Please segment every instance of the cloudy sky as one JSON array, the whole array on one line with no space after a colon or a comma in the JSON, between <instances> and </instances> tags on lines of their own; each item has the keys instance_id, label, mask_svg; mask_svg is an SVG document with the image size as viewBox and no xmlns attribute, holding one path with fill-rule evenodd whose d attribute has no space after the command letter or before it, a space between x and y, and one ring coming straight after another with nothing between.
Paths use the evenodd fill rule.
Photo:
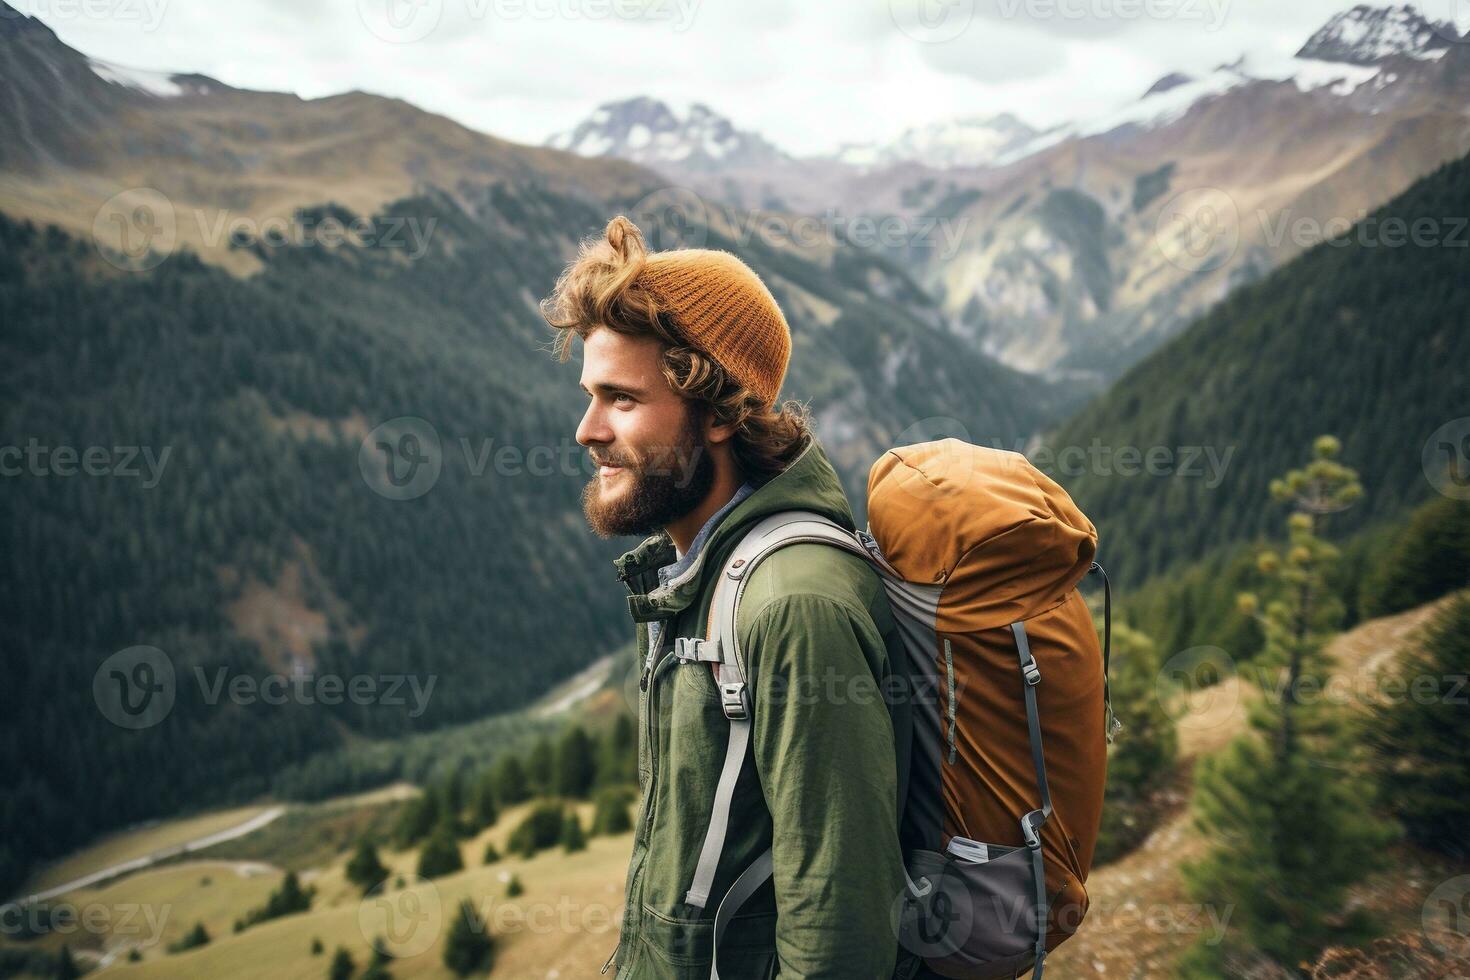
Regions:
<instances>
[{"instance_id":1,"label":"cloudy sky","mask_svg":"<svg viewBox=\"0 0 1470 980\"><path fill-rule=\"evenodd\" d=\"M1206 71L1247 51L1289 55L1331 15L1354 5L1348 0L650 0L178 0L10 0L20 11L40 17L67 43L92 56L138 68L199 72L240 87L291 91L308 98L355 89L396 96L496 135L533 144L576 123L602 102L637 95L657 96L679 109L699 100L795 153L824 153L844 143L891 138L905 128L951 117L1009 111L1039 126L1103 112L1135 98L1167 71ZM1461 0L1422 0L1421 11L1448 18Z\"/></svg>"}]
</instances>

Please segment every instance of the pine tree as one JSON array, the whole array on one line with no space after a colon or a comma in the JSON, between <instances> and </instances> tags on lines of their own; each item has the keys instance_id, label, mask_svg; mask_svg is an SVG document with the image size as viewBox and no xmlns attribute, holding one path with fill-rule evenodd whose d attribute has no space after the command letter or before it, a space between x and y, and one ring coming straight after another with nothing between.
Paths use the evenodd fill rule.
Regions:
<instances>
[{"instance_id":1,"label":"pine tree","mask_svg":"<svg viewBox=\"0 0 1470 980\"><path fill-rule=\"evenodd\" d=\"M626 712L619 712L611 728L600 742L595 785L599 788L637 783L637 748L633 717Z\"/></svg>"},{"instance_id":2,"label":"pine tree","mask_svg":"<svg viewBox=\"0 0 1470 980\"><path fill-rule=\"evenodd\" d=\"M479 971L487 971L491 968L494 943L483 920L479 917L470 901L466 899L460 902L446 939L442 960L448 968L459 976L466 976Z\"/></svg>"},{"instance_id":3,"label":"pine tree","mask_svg":"<svg viewBox=\"0 0 1470 980\"><path fill-rule=\"evenodd\" d=\"M168 951L172 953L182 952L205 945L210 942L210 938L202 922L196 922L192 929L176 942L169 945Z\"/></svg>"},{"instance_id":4,"label":"pine tree","mask_svg":"<svg viewBox=\"0 0 1470 980\"><path fill-rule=\"evenodd\" d=\"M499 818L499 811L496 799L495 779L487 771L476 781L471 809L471 825L477 831L493 826Z\"/></svg>"},{"instance_id":5,"label":"pine tree","mask_svg":"<svg viewBox=\"0 0 1470 980\"><path fill-rule=\"evenodd\" d=\"M63 945L57 957L55 971L53 975L57 980L75 980L82 975L79 969L76 965L70 952L69 945Z\"/></svg>"},{"instance_id":6,"label":"pine tree","mask_svg":"<svg viewBox=\"0 0 1470 980\"><path fill-rule=\"evenodd\" d=\"M497 765L495 779L497 800L504 805L511 805L527 800L530 795L529 782L523 765L519 757L514 755L505 755Z\"/></svg>"},{"instance_id":7,"label":"pine tree","mask_svg":"<svg viewBox=\"0 0 1470 980\"><path fill-rule=\"evenodd\" d=\"M449 817L456 818L463 812L465 804L465 797L463 775L460 769L455 768L444 779L439 788L442 814Z\"/></svg>"},{"instance_id":8,"label":"pine tree","mask_svg":"<svg viewBox=\"0 0 1470 980\"><path fill-rule=\"evenodd\" d=\"M1118 737L1109 745L1103 819L1094 856L1094 866L1114 860L1142 842L1153 828L1150 818L1152 797L1174 774L1178 748L1177 729L1157 697L1157 682L1160 666L1154 645L1147 636L1116 622L1111 635L1109 696L1121 728Z\"/></svg>"},{"instance_id":9,"label":"pine tree","mask_svg":"<svg viewBox=\"0 0 1470 980\"><path fill-rule=\"evenodd\" d=\"M524 888L518 875L512 874L507 884L506 891L506 896L512 898L520 896L524 892Z\"/></svg>"},{"instance_id":10,"label":"pine tree","mask_svg":"<svg viewBox=\"0 0 1470 980\"><path fill-rule=\"evenodd\" d=\"M1369 714L1364 729L1365 740L1374 749L1379 783L1410 838L1422 846L1457 857L1470 856L1466 833L1470 825L1470 694L1464 680L1470 673L1470 592L1461 592L1436 614L1397 664L1379 679L1382 695Z\"/></svg>"},{"instance_id":11,"label":"pine tree","mask_svg":"<svg viewBox=\"0 0 1470 980\"><path fill-rule=\"evenodd\" d=\"M350 980L355 971L355 964L348 950L342 946L338 946L335 951L329 967L328 980Z\"/></svg>"},{"instance_id":12,"label":"pine tree","mask_svg":"<svg viewBox=\"0 0 1470 980\"><path fill-rule=\"evenodd\" d=\"M482 864L488 865L499 862L502 856L492 841L487 841L485 847L482 858Z\"/></svg>"},{"instance_id":13,"label":"pine tree","mask_svg":"<svg viewBox=\"0 0 1470 980\"><path fill-rule=\"evenodd\" d=\"M420 795L409 800L401 812L393 830L393 841L400 849L414 845L430 834L440 821L439 795L431 791L425 791Z\"/></svg>"},{"instance_id":14,"label":"pine tree","mask_svg":"<svg viewBox=\"0 0 1470 980\"><path fill-rule=\"evenodd\" d=\"M364 838L359 842L356 852L345 868L348 881L358 886L364 896L388 878L390 872L381 862L376 848L370 839Z\"/></svg>"},{"instance_id":15,"label":"pine tree","mask_svg":"<svg viewBox=\"0 0 1470 980\"><path fill-rule=\"evenodd\" d=\"M1407 525L1395 538L1385 553L1376 555L1376 566L1363 587L1363 604L1368 615L1381 616L1408 609L1470 585L1470 500L1441 497L1416 509Z\"/></svg>"},{"instance_id":16,"label":"pine tree","mask_svg":"<svg viewBox=\"0 0 1470 980\"><path fill-rule=\"evenodd\" d=\"M586 838L579 818L574 810L569 810L566 815L563 833L561 842L566 853L572 853L578 851L585 850L587 845Z\"/></svg>"},{"instance_id":17,"label":"pine tree","mask_svg":"<svg viewBox=\"0 0 1470 980\"><path fill-rule=\"evenodd\" d=\"M527 761L527 778L530 789L533 793L544 795L555 792L556 778L554 769L555 763L555 753L550 739L542 735L533 745Z\"/></svg>"},{"instance_id":18,"label":"pine tree","mask_svg":"<svg viewBox=\"0 0 1470 980\"><path fill-rule=\"evenodd\" d=\"M446 828L441 826L426 841L420 853L418 868L418 874L425 879L430 879L462 870L464 866L457 838Z\"/></svg>"},{"instance_id":19,"label":"pine tree","mask_svg":"<svg viewBox=\"0 0 1470 980\"><path fill-rule=\"evenodd\" d=\"M371 954L369 963L362 975L361 980L392 980L392 975L388 968L388 964L392 961L393 957L387 948L386 943L382 936L375 936L370 945Z\"/></svg>"},{"instance_id":20,"label":"pine tree","mask_svg":"<svg viewBox=\"0 0 1470 980\"><path fill-rule=\"evenodd\" d=\"M584 728L579 725L574 725L566 731L557 746L554 792L561 796L572 798L586 798L596 777L594 744Z\"/></svg>"},{"instance_id":21,"label":"pine tree","mask_svg":"<svg viewBox=\"0 0 1470 980\"><path fill-rule=\"evenodd\" d=\"M633 798L631 790L624 786L608 786L596 795L592 831L592 835L609 836L624 833L632 829L629 807Z\"/></svg>"},{"instance_id":22,"label":"pine tree","mask_svg":"<svg viewBox=\"0 0 1470 980\"><path fill-rule=\"evenodd\" d=\"M1272 588L1263 614L1257 596L1242 594L1240 610L1260 617L1266 644L1257 661L1265 696L1251 704L1249 732L1236 738L1221 755L1201 760L1196 780L1194 812L1196 826L1214 846L1201 860L1184 866L1185 881L1194 900L1233 908L1226 946L1195 946L1180 965L1186 975L1219 975L1232 949L1252 948L1290 969L1313 960L1327 944L1360 938L1369 926L1361 915L1342 916L1347 889L1378 864L1391 835L1386 825L1370 814L1371 787L1356 774L1339 709L1303 693L1320 689L1329 666L1323 650L1341 615L1341 603L1324 588L1324 573L1337 551L1317 534L1326 515L1345 509L1362 494L1356 473L1337 462L1338 440L1324 435L1315 442L1312 462L1270 483L1272 497L1292 503L1285 554L1265 551L1257 564Z\"/></svg>"}]
</instances>

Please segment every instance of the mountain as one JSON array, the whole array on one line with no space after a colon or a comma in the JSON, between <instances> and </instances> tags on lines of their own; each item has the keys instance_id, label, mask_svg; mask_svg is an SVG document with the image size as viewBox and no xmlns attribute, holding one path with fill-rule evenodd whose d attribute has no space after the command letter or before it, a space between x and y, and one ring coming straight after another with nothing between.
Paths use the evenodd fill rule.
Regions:
<instances>
[{"instance_id":1,"label":"mountain","mask_svg":"<svg viewBox=\"0 0 1470 980\"><path fill-rule=\"evenodd\" d=\"M1378 65L1395 56L1426 58L1440 57L1452 44L1460 42L1460 31L1449 21L1430 21L1410 4L1378 8L1360 4L1334 17L1308 39L1295 57L1359 65Z\"/></svg>"},{"instance_id":2,"label":"mountain","mask_svg":"<svg viewBox=\"0 0 1470 980\"><path fill-rule=\"evenodd\" d=\"M846 143L834 156L840 161L862 169L871 169L917 161L927 166L942 169L990 166L1011 160L1039 136L1040 132L1010 113L1000 113L995 115L947 120L907 129L895 139L885 143Z\"/></svg>"},{"instance_id":3,"label":"mountain","mask_svg":"<svg viewBox=\"0 0 1470 980\"><path fill-rule=\"evenodd\" d=\"M1362 472L1366 496L1348 512L1329 517L1334 536L1403 513L1434 494L1445 459L1434 434L1464 416L1470 383L1470 333L1464 329L1470 282L1464 274L1470 238L1470 163L1470 156L1443 166L1333 240L1316 246L1253 284L1241 288L1194 324L1124 374L1112 387L1036 446L1058 460L1058 475L1100 530L1102 560L1116 580L1130 587L1226 546L1278 531L1284 511L1263 505L1269 480L1299 464L1317 436L1327 432L1343 440L1343 461ZM1395 229L1421 228L1417 242L1393 237ZM1438 441L1448 444L1461 437L1452 430Z\"/></svg>"},{"instance_id":4,"label":"mountain","mask_svg":"<svg viewBox=\"0 0 1470 980\"><path fill-rule=\"evenodd\" d=\"M940 304L972 347L1023 371L1040 372L1083 393L1094 393L1211 306L1321 240L1321 229L1351 222L1443 163L1470 150L1470 50L1454 26L1405 7L1360 6L1333 16L1289 58L1256 48L1212 69L1186 65L1163 76L1139 98L1108 112L1040 131L1008 114L965 118L913 128L888 143L849 145L829 156L793 157L747 131L717 160L695 152L700 130L642 99L638 114L666 120L669 150L653 161L651 139L638 151L618 149L631 129L603 111L583 125L589 146L646 161L678 188L694 191L709 205L761 210L789 226L812 214L839 225L836 236L874 250L903 266ZM886 236L849 234L865 224L891 230ZM737 162L747 153L759 166Z\"/></svg>"},{"instance_id":5,"label":"mountain","mask_svg":"<svg viewBox=\"0 0 1470 980\"><path fill-rule=\"evenodd\" d=\"M766 166L787 156L757 134L737 129L732 122L700 102L693 104L682 118L665 103L645 96L601 104L590 117L571 130L548 137L544 145L588 157L613 156L651 166L666 163L715 171L728 168Z\"/></svg>"},{"instance_id":6,"label":"mountain","mask_svg":"<svg viewBox=\"0 0 1470 980\"><path fill-rule=\"evenodd\" d=\"M535 309L579 244L619 212L634 215L664 181L635 164L507 143L392 99L357 92L317 99L234 88L197 76L134 72L86 59L40 23L4 8L0 60L8 100L0 135L0 445L25 448L24 472L8 477L0 549L7 683L0 687L0 742L11 773L0 807L0 892L40 861L116 825L273 790L287 768L335 748L455 725L519 707L627 641L631 624L610 560L633 542L594 539L579 512L588 460L572 438L584 405L575 368L547 356L550 332ZM868 464L923 419L1010 447L1061 416L1057 391L966 348L923 290L884 259L852 247L790 248L746 237L736 215L716 213L683 233L746 257L772 290L792 323L794 352L785 394L807 400L860 513ZM134 725L119 684L159 684L171 676L173 705ZM321 690L321 678L364 681L365 693Z\"/></svg>"}]
</instances>

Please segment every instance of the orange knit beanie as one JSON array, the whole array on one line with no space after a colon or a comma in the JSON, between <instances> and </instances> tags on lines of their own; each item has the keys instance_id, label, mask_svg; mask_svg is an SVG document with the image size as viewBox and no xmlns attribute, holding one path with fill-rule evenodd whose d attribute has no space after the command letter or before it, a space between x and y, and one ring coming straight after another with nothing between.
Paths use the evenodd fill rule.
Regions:
<instances>
[{"instance_id":1,"label":"orange knit beanie","mask_svg":"<svg viewBox=\"0 0 1470 980\"><path fill-rule=\"evenodd\" d=\"M767 408L774 406L784 378L791 351L790 329L775 299L756 273L739 258L725 251L705 249L676 249L649 253L636 282L655 299L689 341L726 369L734 378L760 396Z\"/></svg>"}]
</instances>

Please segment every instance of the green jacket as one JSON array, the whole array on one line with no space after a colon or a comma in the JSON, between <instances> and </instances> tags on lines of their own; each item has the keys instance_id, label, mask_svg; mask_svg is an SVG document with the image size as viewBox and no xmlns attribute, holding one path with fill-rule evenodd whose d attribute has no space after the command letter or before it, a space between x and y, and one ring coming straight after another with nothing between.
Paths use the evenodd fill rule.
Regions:
<instances>
[{"instance_id":1,"label":"green jacket","mask_svg":"<svg viewBox=\"0 0 1470 980\"><path fill-rule=\"evenodd\" d=\"M732 921L721 944L721 973L724 978L890 978L899 949L890 913L904 886L897 819L895 738L882 683L902 649L880 580L863 559L826 545L790 544L762 561L748 582L736 620L753 704L752 746L733 799L729 834L707 906L695 911L682 903L695 871L723 761L729 726L708 664L676 661L669 646L675 636L703 636L714 580L744 529L770 513L797 508L817 511L852 530L854 520L838 476L816 440L789 466L732 508L711 531L685 573L660 586L657 570L677 557L667 533L655 534L616 561L638 631L640 804L616 959L616 978L708 978L712 920L730 882L769 846L773 851L774 876L755 892ZM652 657L645 623L667 619Z\"/></svg>"}]
</instances>

